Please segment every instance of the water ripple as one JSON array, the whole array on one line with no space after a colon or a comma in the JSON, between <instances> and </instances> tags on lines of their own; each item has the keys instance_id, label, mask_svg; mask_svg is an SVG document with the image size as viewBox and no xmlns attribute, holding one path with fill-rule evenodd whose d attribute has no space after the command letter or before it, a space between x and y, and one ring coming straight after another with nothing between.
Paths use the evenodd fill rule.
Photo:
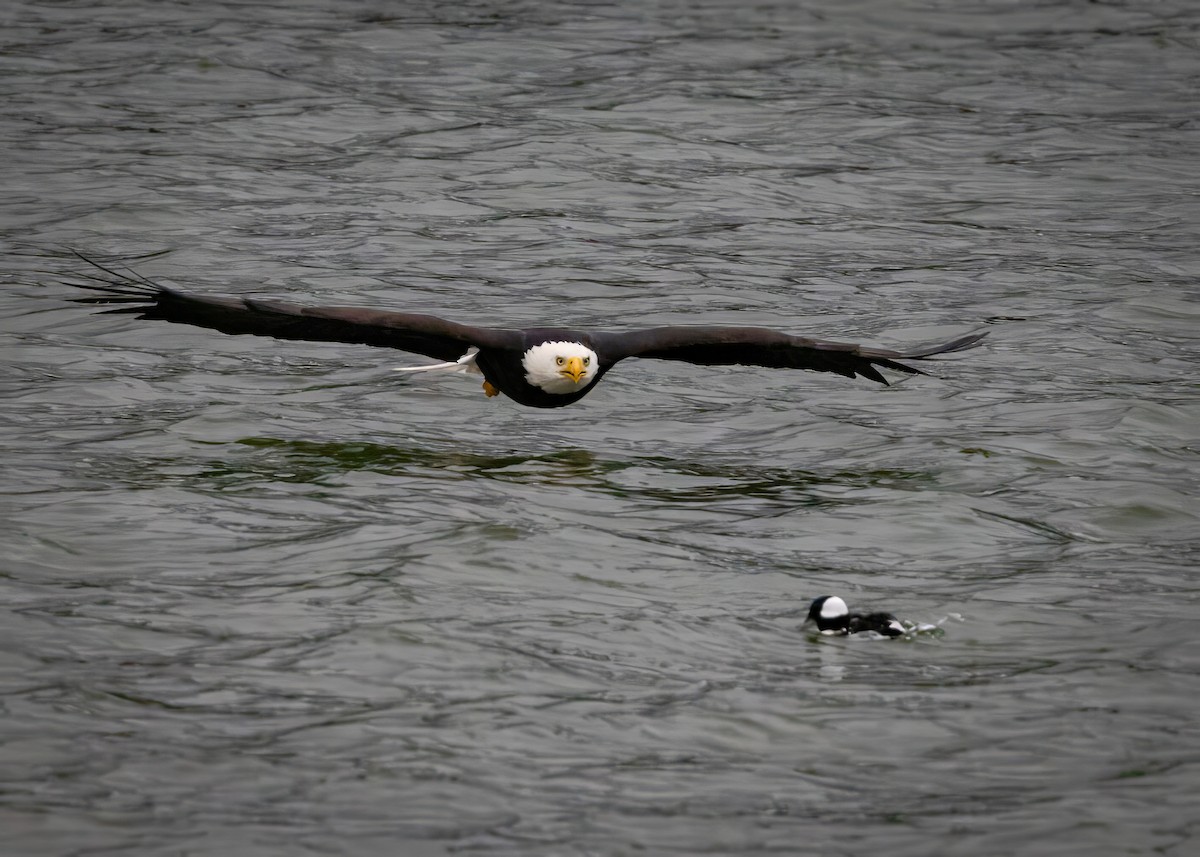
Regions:
<instances>
[{"instance_id":1,"label":"water ripple","mask_svg":"<svg viewBox=\"0 0 1200 857\"><path fill-rule=\"evenodd\" d=\"M492 4L255 4L199 16L191 5L96 6L16 4L6 23L3 339L4 562L0 564L0 818L12 847L29 854L206 853L430 854L793 853L798 849L927 853L1185 852L1197 836L1188 800L1196 775L1196 471L1195 13L1183 4L1009 4L1004 10L861 1L804 6ZM65 302L77 263L76 247L188 288L430 312L477 323L592 325L740 323L895 346L991 327L987 345L887 387L768 370L623 363L587 401L556 414L485 400L474 382L395 378L396 357L360 347L262 341L93 314ZM886 642L817 636L801 626L810 598L832 592L943 631Z\"/></svg>"}]
</instances>

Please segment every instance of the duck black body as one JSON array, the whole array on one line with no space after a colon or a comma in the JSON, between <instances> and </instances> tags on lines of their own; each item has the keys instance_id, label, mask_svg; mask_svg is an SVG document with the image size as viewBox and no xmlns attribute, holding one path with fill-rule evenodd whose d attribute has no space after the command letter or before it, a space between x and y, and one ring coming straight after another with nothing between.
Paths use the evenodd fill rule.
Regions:
<instances>
[{"instance_id":1,"label":"duck black body","mask_svg":"<svg viewBox=\"0 0 1200 857\"><path fill-rule=\"evenodd\" d=\"M582 399L617 362L630 357L683 361L706 366L741 365L821 371L888 384L879 367L909 374L924 374L897 360L918 360L975 346L986 334L972 333L947 342L898 351L796 336L759 327L671 326L623 332L589 332L558 328L511 329L469 326L432 316L353 307L308 307L280 301L195 294L159 284L134 273L121 273L82 257L105 275L85 275L72 285L100 293L79 302L122 305L107 312L135 314L138 318L186 324L233 334L248 334L288 340L352 343L411 352L445 362L429 366L399 367L406 372L442 371L482 375L488 396L503 394L521 404L541 408L561 407Z\"/></svg>"},{"instance_id":2,"label":"duck black body","mask_svg":"<svg viewBox=\"0 0 1200 857\"><path fill-rule=\"evenodd\" d=\"M897 618L890 613L878 612L864 614L851 612L843 599L837 596L822 596L812 601L806 621L814 622L822 634L835 635L846 635L867 632L873 632L888 637L902 636L906 631Z\"/></svg>"}]
</instances>

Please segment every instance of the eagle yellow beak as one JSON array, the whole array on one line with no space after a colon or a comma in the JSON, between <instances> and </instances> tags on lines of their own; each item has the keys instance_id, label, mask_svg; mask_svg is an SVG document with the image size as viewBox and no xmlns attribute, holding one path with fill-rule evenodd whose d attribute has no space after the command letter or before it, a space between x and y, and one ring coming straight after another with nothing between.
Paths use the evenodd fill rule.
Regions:
<instances>
[{"instance_id":1,"label":"eagle yellow beak","mask_svg":"<svg viewBox=\"0 0 1200 857\"><path fill-rule=\"evenodd\" d=\"M584 378L585 371L582 358L576 356L568 359L564 368L559 373L564 376L569 377L577 384Z\"/></svg>"}]
</instances>

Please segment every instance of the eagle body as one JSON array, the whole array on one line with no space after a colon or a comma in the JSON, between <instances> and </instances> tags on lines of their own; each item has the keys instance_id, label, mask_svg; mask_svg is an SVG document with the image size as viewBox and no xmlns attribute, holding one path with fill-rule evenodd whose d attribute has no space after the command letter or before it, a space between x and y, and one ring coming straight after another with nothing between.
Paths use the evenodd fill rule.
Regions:
<instances>
[{"instance_id":1,"label":"eagle body","mask_svg":"<svg viewBox=\"0 0 1200 857\"><path fill-rule=\"evenodd\" d=\"M518 331L521 335L519 347L513 348L481 348L475 356L475 364L488 383L501 393L520 404L532 407L547 408L563 407L583 398L612 364L605 364L596 350L591 336L582 332L563 329L540 328ZM561 386L552 387L553 392L530 380L531 360L540 347L579 344L596 355L596 364L593 371L576 383L564 378ZM545 370L552 372L553 356L548 355L552 348L547 349L549 362Z\"/></svg>"},{"instance_id":2,"label":"eagle body","mask_svg":"<svg viewBox=\"0 0 1200 857\"><path fill-rule=\"evenodd\" d=\"M517 329L470 326L434 316L357 307L305 306L280 301L198 294L163 285L131 272L123 274L81 256L103 274L85 274L71 285L98 293L77 302L116 306L107 312L135 314L137 318L187 324L236 335L258 335L284 340L352 343L416 353L441 362L433 365L400 368L404 371L439 371L482 374L488 396L502 394L520 404L540 408L566 407L587 395L618 362L630 358L673 360L705 366L737 365L818 371L888 383L879 368L910 374L924 373L898 360L917 360L970 348L985 336L979 331L950 341L899 351L797 336L764 328L711 326L671 326L617 332L546 328Z\"/></svg>"}]
</instances>

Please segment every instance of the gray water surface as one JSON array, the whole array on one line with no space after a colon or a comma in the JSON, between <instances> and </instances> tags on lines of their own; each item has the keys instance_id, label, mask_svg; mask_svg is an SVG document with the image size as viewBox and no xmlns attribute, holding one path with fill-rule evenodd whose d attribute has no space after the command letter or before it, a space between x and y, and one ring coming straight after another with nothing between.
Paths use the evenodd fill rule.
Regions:
<instances>
[{"instance_id":1,"label":"gray water surface","mask_svg":"<svg viewBox=\"0 0 1200 857\"><path fill-rule=\"evenodd\" d=\"M1200 303L1200 15L1189 2L496 3L15 3L3 12L3 294L3 532L0 590L0 853L16 855L867 854L1192 854L1200 837L1200 632L1197 627ZM274 342L95 313L63 281L87 269L71 248L193 290L398 308L484 324L625 327L671 323L753 324L892 347L989 328L985 345L886 386L805 372L628 362L578 405L547 413L484 397L476 379L397 376L413 356L352 346ZM941 630L892 642L814 637L800 627L809 599L829 592Z\"/></svg>"}]
</instances>

